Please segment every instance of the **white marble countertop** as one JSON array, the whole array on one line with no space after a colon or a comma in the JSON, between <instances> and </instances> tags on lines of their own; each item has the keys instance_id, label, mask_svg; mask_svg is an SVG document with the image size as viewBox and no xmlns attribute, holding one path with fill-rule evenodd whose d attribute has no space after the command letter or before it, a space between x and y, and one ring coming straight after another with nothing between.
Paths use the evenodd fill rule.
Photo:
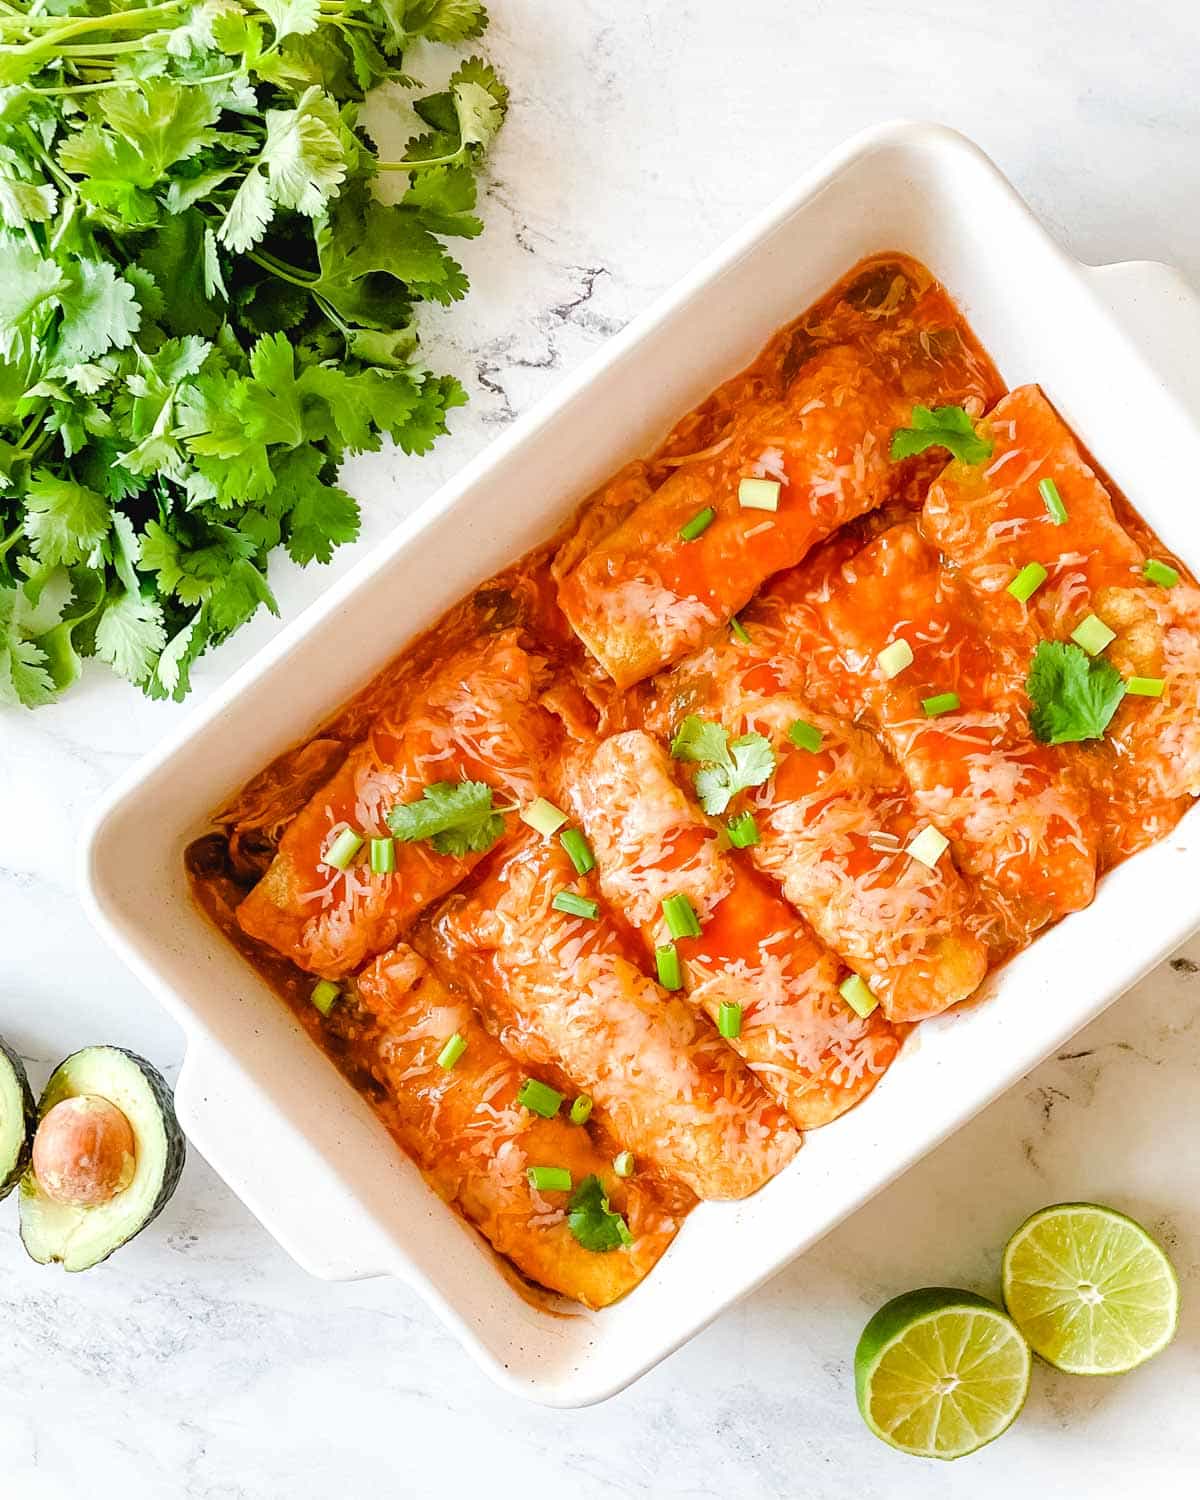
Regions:
<instances>
[{"instance_id":1,"label":"white marble countertop","mask_svg":"<svg viewBox=\"0 0 1200 1500\"><path fill-rule=\"evenodd\" d=\"M32 1265L19 1248L14 1201L0 1208L0 1470L5 1498L361 1500L378 1494L607 1497L1005 1497L1022 1488L1083 1500L1123 1493L1180 1494L1200 1470L1200 1088L1200 941L1194 941L1081 1036L808 1255L624 1396L576 1414L528 1408L492 1388L413 1295L385 1281L333 1286L308 1280L194 1153L176 1198L155 1227L97 1272L74 1278ZM432 460L386 458L395 493L368 515L362 543L326 571L277 569L272 578L287 619L559 377L831 146L858 127L896 115L942 118L987 148L1070 249L1088 262L1147 257L1177 263L1200 284L1200 128L1195 0L1059 0L967 7L954 0L674 0L495 0L489 46L513 90L513 105L486 202L487 234L465 251L475 290L428 342L429 359L464 374L474 398ZM1023 1215L1043 1203L1078 1197L1111 1201L1147 1221L1174 1250L1185 1287L1184 1324L1176 1344L1151 1366L1118 1382L1073 1380L1039 1368L1026 1415L1001 1443L954 1467L902 1459L868 1436L854 1412L849 1363L862 1322L890 1294L934 1281L994 1290L999 1246ZM87 926L73 889L72 832L102 790L187 710L148 702L97 672L58 707L0 721L0 1030L26 1055L36 1087L64 1054L95 1040L129 1044L175 1073L181 1036ZM264 616L195 674L201 698L280 627Z\"/></svg>"}]
</instances>

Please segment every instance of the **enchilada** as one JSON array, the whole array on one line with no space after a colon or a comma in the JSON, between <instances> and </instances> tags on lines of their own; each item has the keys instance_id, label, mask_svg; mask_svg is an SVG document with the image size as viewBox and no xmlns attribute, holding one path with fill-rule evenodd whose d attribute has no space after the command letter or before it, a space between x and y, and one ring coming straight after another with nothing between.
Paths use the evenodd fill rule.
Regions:
<instances>
[{"instance_id":1,"label":"enchilada","mask_svg":"<svg viewBox=\"0 0 1200 1500\"><path fill-rule=\"evenodd\" d=\"M569 800L595 850L600 888L607 900L637 927L671 981L725 1031L730 1044L801 1129L813 1128L837 1117L868 1093L893 1059L900 1045L895 1031L878 1012L861 1018L838 993L841 965L786 905L739 859L673 779L667 751L647 732L633 731L608 738L582 755L569 777ZM663 901L685 894L700 931L675 938L663 913Z\"/></svg>"},{"instance_id":2,"label":"enchilada","mask_svg":"<svg viewBox=\"0 0 1200 1500\"><path fill-rule=\"evenodd\" d=\"M1023 386L1001 400L981 426L993 448L987 467L951 464L929 491L921 519L929 536L958 566L987 605L990 620L1066 642L1091 617L1114 637L1099 648L1125 680L1151 687L1150 694L1126 691L1101 745L1066 751L1105 809L1103 858L1106 865L1163 835L1200 789L1200 593L1159 547L1152 558L1116 515L1112 496L1081 451L1072 433L1037 386ZM1037 580L1039 571L1045 576L1027 600L1015 599L1010 586L1019 574Z\"/></svg>"}]
</instances>

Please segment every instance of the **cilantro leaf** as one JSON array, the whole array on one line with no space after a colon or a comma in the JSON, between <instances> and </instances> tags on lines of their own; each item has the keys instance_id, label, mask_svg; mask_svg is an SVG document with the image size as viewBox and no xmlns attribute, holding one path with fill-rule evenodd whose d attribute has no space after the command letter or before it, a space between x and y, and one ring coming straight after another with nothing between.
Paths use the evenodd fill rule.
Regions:
<instances>
[{"instance_id":1,"label":"cilantro leaf","mask_svg":"<svg viewBox=\"0 0 1200 1500\"><path fill-rule=\"evenodd\" d=\"M95 628L95 653L128 682L139 685L149 678L166 640L161 607L153 601L127 590L110 595Z\"/></svg>"},{"instance_id":2,"label":"cilantro leaf","mask_svg":"<svg viewBox=\"0 0 1200 1500\"><path fill-rule=\"evenodd\" d=\"M978 464L991 456L993 445L976 434L974 423L968 413L959 406L945 406L932 410L920 404L914 406L910 427L897 429L893 434L890 456L895 461L922 453L931 447L944 447L956 458L967 464Z\"/></svg>"},{"instance_id":3,"label":"cilantro leaf","mask_svg":"<svg viewBox=\"0 0 1200 1500\"><path fill-rule=\"evenodd\" d=\"M601 1180L594 1174L588 1174L575 1188L568 1203L567 1222L570 1233L583 1248L596 1253L610 1252L632 1243L632 1235L623 1216L612 1210Z\"/></svg>"},{"instance_id":4,"label":"cilantro leaf","mask_svg":"<svg viewBox=\"0 0 1200 1500\"><path fill-rule=\"evenodd\" d=\"M471 852L487 852L504 833L503 810L494 809L492 788L480 781L444 782L428 785L418 801L394 806L388 814L386 821L394 836L402 842L428 841L438 853L462 857Z\"/></svg>"},{"instance_id":5,"label":"cilantro leaf","mask_svg":"<svg viewBox=\"0 0 1200 1500\"><path fill-rule=\"evenodd\" d=\"M1113 665L1101 657L1091 657L1074 643L1041 641L1035 650L1026 684L1031 702L1030 722L1035 738L1046 744L1072 743L1102 737L1125 694L1125 683Z\"/></svg>"},{"instance_id":6,"label":"cilantro leaf","mask_svg":"<svg viewBox=\"0 0 1200 1500\"><path fill-rule=\"evenodd\" d=\"M723 813L738 792L766 781L775 769L776 759L769 741L759 733L753 732L730 742L727 731L719 724L691 714L682 722L671 743L671 754L676 758L700 764L695 780L696 793L705 811L711 815Z\"/></svg>"},{"instance_id":7,"label":"cilantro leaf","mask_svg":"<svg viewBox=\"0 0 1200 1500\"><path fill-rule=\"evenodd\" d=\"M41 468L27 486L25 497L26 510L24 528L35 556L43 563L71 565L82 561L107 537L111 521L108 501L93 490L67 479L59 479L47 470Z\"/></svg>"},{"instance_id":8,"label":"cilantro leaf","mask_svg":"<svg viewBox=\"0 0 1200 1500\"><path fill-rule=\"evenodd\" d=\"M670 752L673 757L687 761L720 765L728 768L732 765L728 743L728 732L718 723L706 720L696 715L689 715L681 723L671 743Z\"/></svg>"},{"instance_id":9,"label":"cilantro leaf","mask_svg":"<svg viewBox=\"0 0 1200 1500\"><path fill-rule=\"evenodd\" d=\"M112 348L128 348L140 326L140 311L133 286L115 271L111 263L89 259L78 262L71 284L62 290L59 300L63 313L55 356L60 365L69 365L90 360Z\"/></svg>"}]
</instances>

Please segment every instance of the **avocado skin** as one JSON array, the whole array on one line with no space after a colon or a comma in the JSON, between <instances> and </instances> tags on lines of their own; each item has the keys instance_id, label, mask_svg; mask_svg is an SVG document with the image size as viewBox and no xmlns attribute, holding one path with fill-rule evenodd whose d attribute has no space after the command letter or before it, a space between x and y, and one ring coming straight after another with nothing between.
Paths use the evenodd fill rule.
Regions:
<instances>
[{"instance_id":1,"label":"avocado skin","mask_svg":"<svg viewBox=\"0 0 1200 1500\"><path fill-rule=\"evenodd\" d=\"M186 1160L186 1139L176 1117L173 1100L173 1091L157 1068L138 1054L123 1048L113 1048L138 1067L151 1087L162 1118L167 1145L162 1184L154 1204L140 1225L121 1244L127 1243L150 1224L160 1214L175 1192ZM113 1250L121 1247L114 1244Z\"/></svg>"},{"instance_id":2,"label":"avocado skin","mask_svg":"<svg viewBox=\"0 0 1200 1500\"><path fill-rule=\"evenodd\" d=\"M18 1184L31 1158L33 1139L38 1121L37 1107L23 1063L17 1053L0 1036L0 1053L5 1061L0 1061L0 1068L7 1063L17 1080L22 1094L24 1121L24 1136L15 1160L7 1174L0 1181L0 1201L8 1196Z\"/></svg>"},{"instance_id":3,"label":"avocado skin","mask_svg":"<svg viewBox=\"0 0 1200 1500\"><path fill-rule=\"evenodd\" d=\"M56 1078L84 1053L100 1050L119 1054L140 1071L149 1086L162 1121L166 1142L162 1181L153 1205L141 1220L122 1238L109 1245L101 1256L76 1269L83 1272L106 1261L114 1252L130 1242L158 1217L175 1192L186 1160L186 1139L176 1117L173 1101L173 1091L157 1068L144 1058L128 1049L106 1045L81 1049L67 1057L54 1069L38 1102L37 1115L40 1119L43 1103ZM58 1256L43 1258L36 1254L26 1237L24 1220L21 1222L21 1239L28 1253L40 1264L47 1264ZM28 1181L33 1181L31 1168L28 1174Z\"/></svg>"}]
</instances>

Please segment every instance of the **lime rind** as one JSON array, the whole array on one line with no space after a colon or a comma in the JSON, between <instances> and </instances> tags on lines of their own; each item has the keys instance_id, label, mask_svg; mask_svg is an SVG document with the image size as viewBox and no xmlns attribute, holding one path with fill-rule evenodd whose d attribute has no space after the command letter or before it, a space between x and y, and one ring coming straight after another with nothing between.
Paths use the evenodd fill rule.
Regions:
<instances>
[{"instance_id":1,"label":"lime rind","mask_svg":"<svg viewBox=\"0 0 1200 1500\"><path fill-rule=\"evenodd\" d=\"M1067 1373L1090 1375L1127 1373L1169 1345L1178 1325L1179 1289L1174 1269L1164 1250L1139 1223L1116 1210L1089 1203L1065 1203L1041 1209L1024 1222L1009 1240L1003 1256L1002 1277L1005 1305L1036 1353L1046 1362Z\"/></svg>"},{"instance_id":2,"label":"lime rind","mask_svg":"<svg viewBox=\"0 0 1200 1500\"><path fill-rule=\"evenodd\" d=\"M924 1288L891 1300L869 1322L861 1335L855 1361L856 1392L861 1413L872 1432L890 1445L910 1455L950 1460L972 1453L1004 1432L1022 1409L1028 1390L1031 1366L1029 1347L1006 1313L979 1295L952 1288Z\"/></svg>"}]
</instances>

